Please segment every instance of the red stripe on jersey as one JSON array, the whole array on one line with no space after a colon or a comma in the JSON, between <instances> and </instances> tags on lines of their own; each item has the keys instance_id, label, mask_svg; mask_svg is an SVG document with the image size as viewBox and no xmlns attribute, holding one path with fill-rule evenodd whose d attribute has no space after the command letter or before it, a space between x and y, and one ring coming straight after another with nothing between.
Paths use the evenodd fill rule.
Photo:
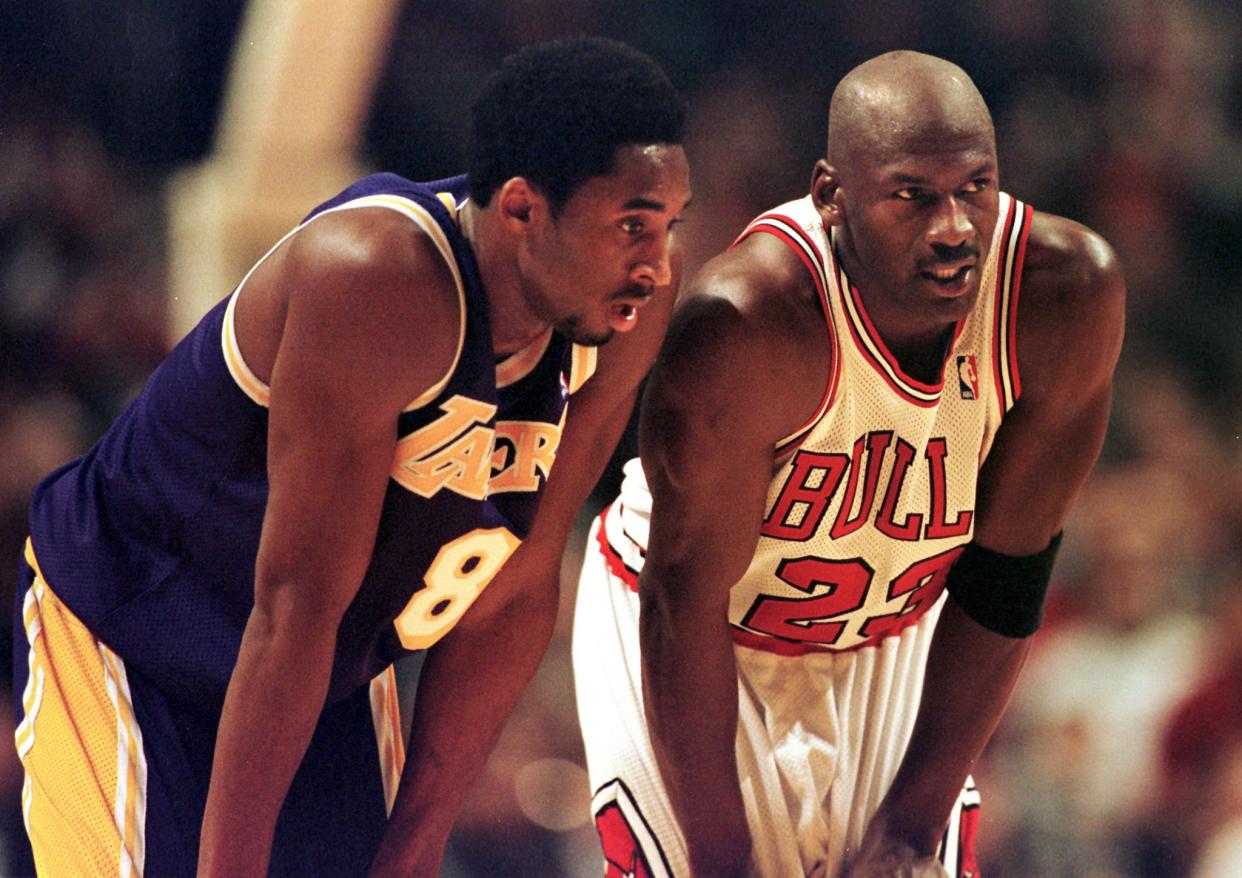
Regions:
<instances>
[{"instance_id":1,"label":"red stripe on jersey","mask_svg":"<svg viewBox=\"0 0 1242 878\"><path fill-rule=\"evenodd\" d=\"M829 299L821 272L826 272L824 256L813 239L804 233L798 223L783 214L769 213L758 218L728 247L731 249L753 234L761 232L770 234L782 241L798 256L810 274L818 294L829 337L831 365L827 384L819 405L811 418L776 446L774 452L777 458L798 447L811 430L831 407L839 384L841 361L838 342L830 310ZM805 249L799 246L800 241L815 255L816 264L812 262ZM788 227L789 231L765 223L765 221L779 222Z\"/></svg>"},{"instance_id":2,"label":"red stripe on jersey","mask_svg":"<svg viewBox=\"0 0 1242 878\"><path fill-rule=\"evenodd\" d=\"M824 298L824 289L818 270L804 250L799 247L793 236L783 229L770 225L762 224L762 220L770 218L763 217L745 231L739 237L729 249L756 233L765 233L770 234L785 242L794 252L807 268L822 299ZM809 246L815 253L818 258L822 259L814 242L804 236L798 236L800 240ZM773 214L771 219L778 219L796 229L796 225L791 221Z\"/></svg>"},{"instance_id":3,"label":"red stripe on jersey","mask_svg":"<svg viewBox=\"0 0 1242 878\"><path fill-rule=\"evenodd\" d=\"M980 878L976 850L976 840L979 826L980 810L978 805L963 806L960 816L960 821L958 847L958 867L957 874L963 878Z\"/></svg>"},{"instance_id":4,"label":"red stripe on jersey","mask_svg":"<svg viewBox=\"0 0 1242 878\"><path fill-rule=\"evenodd\" d=\"M816 653L847 653L875 646L887 638L899 633L918 622L925 613L912 613L886 627L883 632L851 646L842 648L836 648L803 641L793 641L782 638L756 633L732 624L731 635L734 643L739 646L789 657L796 657ZM931 601L934 605L938 595Z\"/></svg>"},{"instance_id":5,"label":"red stripe on jersey","mask_svg":"<svg viewBox=\"0 0 1242 878\"><path fill-rule=\"evenodd\" d=\"M1015 403L1021 395L1021 387L1016 346L1016 330L1019 295L1025 252L1030 230L1033 208L1029 205L1024 205L1022 227L1014 260L1014 267L1010 295L1010 318L1007 330L1010 374L1013 387L1013 396Z\"/></svg>"},{"instance_id":6,"label":"red stripe on jersey","mask_svg":"<svg viewBox=\"0 0 1242 878\"><path fill-rule=\"evenodd\" d=\"M613 505L609 504L599 515L599 527L596 534L596 540L609 570L616 578L620 580L634 593L638 592L638 573L627 566L615 548L610 543L607 536L606 518Z\"/></svg>"},{"instance_id":7,"label":"red stripe on jersey","mask_svg":"<svg viewBox=\"0 0 1242 878\"><path fill-rule=\"evenodd\" d=\"M996 262L996 284L994 294L993 338L992 343L993 380L1001 417L1006 413L1006 396L1004 388L1004 346L1001 341L1005 337L1005 329L1002 323L1005 319L1006 287L1006 265L1008 261L1008 252L1017 203L1016 199L1010 199L1009 209L1005 218L1003 231L999 239L1002 250L1001 254L989 256Z\"/></svg>"},{"instance_id":8,"label":"red stripe on jersey","mask_svg":"<svg viewBox=\"0 0 1242 878\"><path fill-rule=\"evenodd\" d=\"M941 367L941 381L935 385L928 385L911 378L902 370L871 322L856 287L847 282L841 284L843 297L849 295L857 310L862 326L858 326L845 302L847 322L857 348L873 368L900 397L913 404L925 408L937 406L943 387L944 363ZM964 318L954 326L953 338L947 350L951 352L964 324ZM877 358L863 338L863 333L874 343L889 368ZM931 399L924 399L912 393L910 389L935 396Z\"/></svg>"}]
</instances>

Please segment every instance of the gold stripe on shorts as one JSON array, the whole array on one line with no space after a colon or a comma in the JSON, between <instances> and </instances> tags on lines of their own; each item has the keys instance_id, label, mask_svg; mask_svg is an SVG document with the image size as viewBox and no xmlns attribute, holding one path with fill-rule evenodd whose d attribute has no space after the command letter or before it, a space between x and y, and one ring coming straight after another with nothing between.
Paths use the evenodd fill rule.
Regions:
<instances>
[{"instance_id":1,"label":"gold stripe on shorts","mask_svg":"<svg viewBox=\"0 0 1242 878\"><path fill-rule=\"evenodd\" d=\"M387 812L391 814L404 765L405 755L401 726L397 684L393 667L389 665L386 670L371 680L369 691L369 696L380 764L380 768Z\"/></svg>"},{"instance_id":2,"label":"gold stripe on shorts","mask_svg":"<svg viewBox=\"0 0 1242 878\"><path fill-rule=\"evenodd\" d=\"M23 813L39 875L142 876L145 854L146 762L123 661L101 643L57 596L42 575L28 539L25 559L37 575L23 602L23 619L28 645L29 680L23 695L24 718L14 734L25 772L22 796Z\"/></svg>"}]
</instances>

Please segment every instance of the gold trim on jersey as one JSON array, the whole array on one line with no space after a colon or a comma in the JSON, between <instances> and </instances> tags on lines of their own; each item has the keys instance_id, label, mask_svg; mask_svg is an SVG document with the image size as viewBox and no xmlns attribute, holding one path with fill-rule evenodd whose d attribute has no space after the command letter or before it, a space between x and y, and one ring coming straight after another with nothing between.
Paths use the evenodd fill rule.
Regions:
<instances>
[{"instance_id":1,"label":"gold trim on jersey","mask_svg":"<svg viewBox=\"0 0 1242 878\"><path fill-rule=\"evenodd\" d=\"M391 816L405 761L404 743L402 735L398 689L393 666L389 665L385 670L371 680L369 687L369 698L376 740L387 813Z\"/></svg>"},{"instance_id":2,"label":"gold trim on jersey","mask_svg":"<svg viewBox=\"0 0 1242 878\"><path fill-rule=\"evenodd\" d=\"M57 596L42 575L28 539L24 557L36 576L23 601L23 622L28 643L28 682L22 698L24 717L14 736L25 772L22 795L23 816L39 874L140 876L144 870L147 772L145 755L123 661L100 642Z\"/></svg>"},{"instance_id":3,"label":"gold trim on jersey","mask_svg":"<svg viewBox=\"0 0 1242 878\"><path fill-rule=\"evenodd\" d=\"M436 196L446 208L456 224L458 222L457 213L459 207L451 192L436 192Z\"/></svg>"},{"instance_id":4,"label":"gold trim on jersey","mask_svg":"<svg viewBox=\"0 0 1242 878\"><path fill-rule=\"evenodd\" d=\"M552 338L553 330L549 328L528 345L510 356L496 366L496 385L497 389L512 385L528 375L537 365L545 353Z\"/></svg>"},{"instance_id":5,"label":"gold trim on jersey","mask_svg":"<svg viewBox=\"0 0 1242 878\"><path fill-rule=\"evenodd\" d=\"M576 393L595 373L598 363L598 347L574 344L572 348L570 375L568 389L570 395Z\"/></svg>"},{"instance_id":6,"label":"gold trim on jersey","mask_svg":"<svg viewBox=\"0 0 1242 878\"><path fill-rule=\"evenodd\" d=\"M234 324L235 309L240 287L230 297L223 323L222 340L225 362L232 377L242 391L256 404L265 408L270 405L270 388L256 377L245 361L236 339Z\"/></svg>"},{"instance_id":7,"label":"gold trim on jersey","mask_svg":"<svg viewBox=\"0 0 1242 878\"><path fill-rule=\"evenodd\" d=\"M431 213L410 199L390 194L377 194L360 197L317 214L288 232L247 272L233 294L226 312L222 334L222 345L227 366L236 383L250 399L260 406L267 407L270 401L270 388L256 377L246 364L236 340L234 321L234 308L237 297L255 270L293 235L320 217L345 210L369 207L380 207L396 211L413 221L433 242L450 269L458 295L459 311L459 335L455 353L449 367L441 379L432 385L404 408L403 412L413 411L433 401L446 387L457 367L464 345L467 317L464 284L449 241Z\"/></svg>"}]
</instances>

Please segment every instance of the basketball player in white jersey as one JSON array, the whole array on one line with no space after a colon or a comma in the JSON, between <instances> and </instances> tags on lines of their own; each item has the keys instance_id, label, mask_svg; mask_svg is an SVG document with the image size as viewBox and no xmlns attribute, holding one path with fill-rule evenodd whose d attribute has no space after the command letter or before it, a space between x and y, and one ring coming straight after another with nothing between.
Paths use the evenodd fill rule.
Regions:
<instances>
[{"instance_id":1,"label":"basketball player in white jersey","mask_svg":"<svg viewBox=\"0 0 1242 878\"><path fill-rule=\"evenodd\" d=\"M607 876L931 876L972 875L979 799L968 777L1008 700L1038 623L1063 521L1102 445L1123 325L1124 283L1111 249L1097 234L1071 221L1035 211L1000 191L993 127L987 106L965 72L943 60L901 51L874 58L845 76L831 99L827 157L814 167L810 195L757 218L726 253L706 264L681 303L647 391L641 423L641 467L631 461L621 494L594 528L579 589L573 664Z\"/></svg>"}]
</instances>

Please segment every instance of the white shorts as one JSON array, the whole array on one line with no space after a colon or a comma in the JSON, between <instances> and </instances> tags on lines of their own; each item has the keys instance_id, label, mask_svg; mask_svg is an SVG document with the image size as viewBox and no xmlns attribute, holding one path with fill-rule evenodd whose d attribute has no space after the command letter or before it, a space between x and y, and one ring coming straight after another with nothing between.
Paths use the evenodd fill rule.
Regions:
<instances>
[{"instance_id":1,"label":"white shorts","mask_svg":"<svg viewBox=\"0 0 1242 878\"><path fill-rule=\"evenodd\" d=\"M873 647L847 652L811 652L793 656L737 645L735 649L739 678L738 769L753 845L751 874L762 878L837 877L848 854L857 849L868 822L890 786L908 742L920 696L927 650L940 605L913 626ZM638 631L639 603L634 584L643 553L626 535L620 501L593 523L579 584L573 630L573 662L578 709L593 794L592 808L604 851L605 875L668 878L689 876L686 848L659 776L644 717ZM940 854L950 875L966 878L976 873L973 843L980 799L970 780L955 806ZM645 530L645 521L628 520L629 531Z\"/></svg>"}]
</instances>

